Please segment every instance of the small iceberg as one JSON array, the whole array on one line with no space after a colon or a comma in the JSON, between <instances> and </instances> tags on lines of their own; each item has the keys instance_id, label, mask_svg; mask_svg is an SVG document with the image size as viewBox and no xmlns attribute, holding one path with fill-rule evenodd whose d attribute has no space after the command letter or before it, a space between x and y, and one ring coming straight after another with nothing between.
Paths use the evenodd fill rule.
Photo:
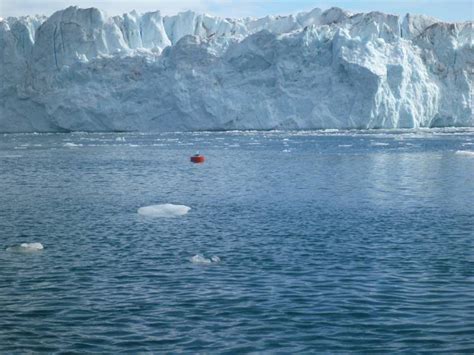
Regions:
<instances>
[{"instance_id":1,"label":"small iceberg","mask_svg":"<svg viewBox=\"0 0 474 355\"><path fill-rule=\"evenodd\" d=\"M458 155L469 156L474 157L474 151L460 150L459 150L454 153Z\"/></svg>"},{"instance_id":2,"label":"small iceberg","mask_svg":"<svg viewBox=\"0 0 474 355\"><path fill-rule=\"evenodd\" d=\"M205 257L201 254L197 254L190 258L190 261L195 264L210 265L208 264L218 263L221 261L219 257L214 255L210 258L207 258Z\"/></svg>"},{"instance_id":3,"label":"small iceberg","mask_svg":"<svg viewBox=\"0 0 474 355\"><path fill-rule=\"evenodd\" d=\"M191 208L187 206L183 205L165 204L161 204L157 205L152 205L139 208L137 212L143 216L161 218L169 218L173 217L182 216L188 213Z\"/></svg>"},{"instance_id":4,"label":"small iceberg","mask_svg":"<svg viewBox=\"0 0 474 355\"><path fill-rule=\"evenodd\" d=\"M43 250L44 248L42 244L38 242L35 242L31 243L22 243L19 245L13 246L6 249L7 251L22 252L35 252Z\"/></svg>"},{"instance_id":5,"label":"small iceberg","mask_svg":"<svg viewBox=\"0 0 474 355\"><path fill-rule=\"evenodd\" d=\"M66 144L65 142L64 147L74 148L75 147L80 147L84 146L81 144L77 144L69 142L67 143Z\"/></svg>"}]
</instances>

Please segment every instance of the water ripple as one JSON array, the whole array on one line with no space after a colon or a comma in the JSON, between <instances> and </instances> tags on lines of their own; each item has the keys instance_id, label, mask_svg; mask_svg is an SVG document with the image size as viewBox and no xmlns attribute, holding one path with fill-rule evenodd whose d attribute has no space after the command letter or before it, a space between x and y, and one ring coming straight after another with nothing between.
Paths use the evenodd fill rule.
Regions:
<instances>
[{"instance_id":1,"label":"water ripple","mask_svg":"<svg viewBox=\"0 0 474 355\"><path fill-rule=\"evenodd\" d=\"M423 132L248 132L141 134L6 135L0 142L2 192L0 196L0 347L1 353L56 352L87 353L137 353L158 352L213 353L262 352L268 353L361 352L474 352L474 236L472 202L474 198L474 160L453 153L474 136L471 131ZM181 218L142 218L136 209L156 201L179 201L194 208ZM16 253L5 250L26 241L40 241L45 249L35 253ZM201 167L191 165L187 160L197 147L209 158ZM190 260L199 253L210 265L193 264ZM16 147L23 147L21 159L11 159ZM417 141L400 150L396 141Z\"/></svg>"}]
</instances>

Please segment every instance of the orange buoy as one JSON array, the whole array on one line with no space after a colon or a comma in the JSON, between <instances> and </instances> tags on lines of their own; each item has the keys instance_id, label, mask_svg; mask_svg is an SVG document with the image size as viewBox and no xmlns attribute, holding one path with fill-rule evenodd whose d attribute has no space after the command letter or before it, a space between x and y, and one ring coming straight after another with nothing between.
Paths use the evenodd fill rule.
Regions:
<instances>
[{"instance_id":1,"label":"orange buoy","mask_svg":"<svg viewBox=\"0 0 474 355\"><path fill-rule=\"evenodd\" d=\"M190 161L194 163L204 163L205 159L205 157L204 156L199 154L194 154L196 155L191 156Z\"/></svg>"}]
</instances>

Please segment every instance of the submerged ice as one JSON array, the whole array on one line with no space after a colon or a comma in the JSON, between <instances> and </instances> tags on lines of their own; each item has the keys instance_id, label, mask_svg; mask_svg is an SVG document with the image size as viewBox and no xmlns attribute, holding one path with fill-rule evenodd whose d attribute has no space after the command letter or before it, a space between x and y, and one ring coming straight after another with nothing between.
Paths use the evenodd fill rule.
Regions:
<instances>
[{"instance_id":1,"label":"submerged ice","mask_svg":"<svg viewBox=\"0 0 474 355\"><path fill-rule=\"evenodd\" d=\"M142 216L162 218L168 218L173 217L182 216L188 213L191 208L187 206L183 205L165 204L161 204L157 205L152 205L139 208L137 212Z\"/></svg>"},{"instance_id":2,"label":"submerged ice","mask_svg":"<svg viewBox=\"0 0 474 355\"><path fill-rule=\"evenodd\" d=\"M221 261L219 257L215 255L209 258L207 258L201 254L197 254L190 258L190 261L195 264L200 264L207 265L215 263L219 263Z\"/></svg>"},{"instance_id":3,"label":"submerged ice","mask_svg":"<svg viewBox=\"0 0 474 355\"><path fill-rule=\"evenodd\" d=\"M38 242L33 242L29 243L22 243L18 245L12 246L7 248L7 251L24 252L34 252L43 250L44 248L42 244Z\"/></svg>"},{"instance_id":4,"label":"submerged ice","mask_svg":"<svg viewBox=\"0 0 474 355\"><path fill-rule=\"evenodd\" d=\"M407 15L403 18L377 12L353 14L335 7L324 12L319 9L288 16L268 16L263 18L225 19L188 11L174 16L162 16L159 11L142 14L134 12L112 17L95 8L85 9L70 7L47 18L42 16L0 19L0 81L0 132L63 131L165 131L219 129L313 129L438 127L449 126L474 126L470 93L473 89L473 23L444 23L430 17Z\"/></svg>"}]
</instances>

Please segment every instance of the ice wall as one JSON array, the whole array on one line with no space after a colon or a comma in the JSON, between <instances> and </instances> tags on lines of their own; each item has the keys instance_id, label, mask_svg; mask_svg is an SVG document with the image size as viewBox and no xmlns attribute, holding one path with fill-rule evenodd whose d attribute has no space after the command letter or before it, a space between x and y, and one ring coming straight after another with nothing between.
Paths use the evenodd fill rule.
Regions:
<instances>
[{"instance_id":1,"label":"ice wall","mask_svg":"<svg viewBox=\"0 0 474 355\"><path fill-rule=\"evenodd\" d=\"M262 18L225 19L188 11L174 16L162 16L159 11L142 14L132 12L121 16L109 17L98 9L70 7L47 18L41 16L0 19L0 132L137 130L148 131L231 129L399 128L453 126L474 126L472 100L474 67L473 22L448 24L429 17L407 15L403 18L378 12L354 14L335 8L324 11L319 9L288 16L269 16Z\"/></svg>"}]
</instances>

